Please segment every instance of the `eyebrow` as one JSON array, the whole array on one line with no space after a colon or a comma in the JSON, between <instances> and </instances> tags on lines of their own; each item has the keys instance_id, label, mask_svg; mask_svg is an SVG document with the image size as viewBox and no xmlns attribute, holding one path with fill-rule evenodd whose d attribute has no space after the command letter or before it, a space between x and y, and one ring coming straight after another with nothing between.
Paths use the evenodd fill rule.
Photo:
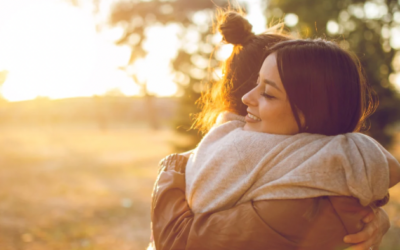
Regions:
<instances>
[{"instance_id":1,"label":"eyebrow","mask_svg":"<svg viewBox=\"0 0 400 250\"><path fill-rule=\"evenodd\" d=\"M263 81L262 82L266 84L268 84L277 89L277 90L282 92L280 88L278 87L276 83L272 81L267 79L263 79Z\"/></svg>"}]
</instances>

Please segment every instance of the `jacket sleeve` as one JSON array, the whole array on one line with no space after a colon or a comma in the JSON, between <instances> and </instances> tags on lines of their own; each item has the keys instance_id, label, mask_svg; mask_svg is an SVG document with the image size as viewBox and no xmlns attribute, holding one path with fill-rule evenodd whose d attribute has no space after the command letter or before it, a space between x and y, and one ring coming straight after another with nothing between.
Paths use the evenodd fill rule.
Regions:
<instances>
[{"instance_id":1,"label":"jacket sleeve","mask_svg":"<svg viewBox=\"0 0 400 250\"><path fill-rule=\"evenodd\" d=\"M279 201L265 201L247 202L236 206L230 209L212 213L193 214L188 205L185 198L185 172L186 158L176 155L165 158L161 165L161 169L154 189L151 216L155 246L157 250L172 249L256 249L300 249L304 250L321 249L343 249L349 246L343 243L342 239L345 235L359 231L363 225L359 222L367 212L354 203L350 202L352 206L342 201L340 197L332 198ZM341 219L346 221L344 228Z\"/></svg>"},{"instance_id":2,"label":"jacket sleeve","mask_svg":"<svg viewBox=\"0 0 400 250\"><path fill-rule=\"evenodd\" d=\"M281 248L285 247L289 248L295 246L289 241L288 241L266 225L253 208L252 202L248 202L237 206L231 209L213 213L193 214L188 205L185 198L185 179L184 168L177 167L186 162L177 155L173 155L166 158L161 164L161 169L156 184L153 195L153 201L151 214L152 220L152 224L155 246L157 250L172 249L255 249L264 249L268 242L268 238L278 238L279 242L276 246ZM276 244L270 241L269 245L273 246Z\"/></svg>"}]
</instances>

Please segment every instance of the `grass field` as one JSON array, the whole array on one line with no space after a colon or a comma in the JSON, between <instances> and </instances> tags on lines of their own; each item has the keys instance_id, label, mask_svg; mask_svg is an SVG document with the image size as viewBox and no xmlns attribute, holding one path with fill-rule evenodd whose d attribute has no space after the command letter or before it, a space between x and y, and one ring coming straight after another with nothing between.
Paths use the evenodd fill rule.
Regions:
<instances>
[{"instance_id":1,"label":"grass field","mask_svg":"<svg viewBox=\"0 0 400 250\"><path fill-rule=\"evenodd\" d=\"M111 128L106 131L99 130L96 126L42 127L20 127L0 128L0 250L76 250L80 249L107 250L125 250L146 249L150 232L150 196L157 173L159 160L172 152L171 142L183 140L167 129L154 131L141 127L132 128L124 127ZM385 207L390 216L392 225L380 249L400 249L400 184L391 190L392 201ZM400 148L396 148L396 151L400 157Z\"/></svg>"},{"instance_id":2,"label":"grass field","mask_svg":"<svg viewBox=\"0 0 400 250\"><path fill-rule=\"evenodd\" d=\"M150 198L160 159L171 153L170 142L177 138L172 131L166 130L151 131L144 128L118 128L102 131L95 127L88 126L84 127L51 128L2 128L0 140L0 250L28 249L33 250L89 249L104 250L145 249L150 235Z\"/></svg>"}]
</instances>

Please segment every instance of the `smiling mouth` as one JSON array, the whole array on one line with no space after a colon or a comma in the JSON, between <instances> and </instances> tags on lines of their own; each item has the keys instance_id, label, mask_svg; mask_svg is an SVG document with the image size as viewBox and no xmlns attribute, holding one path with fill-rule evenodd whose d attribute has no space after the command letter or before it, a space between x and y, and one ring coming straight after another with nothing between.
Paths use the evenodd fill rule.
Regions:
<instances>
[{"instance_id":1,"label":"smiling mouth","mask_svg":"<svg viewBox=\"0 0 400 250\"><path fill-rule=\"evenodd\" d=\"M258 117L248 112L247 116L245 117L250 119L246 119L246 121L253 122L258 122L262 120Z\"/></svg>"}]
</instances>

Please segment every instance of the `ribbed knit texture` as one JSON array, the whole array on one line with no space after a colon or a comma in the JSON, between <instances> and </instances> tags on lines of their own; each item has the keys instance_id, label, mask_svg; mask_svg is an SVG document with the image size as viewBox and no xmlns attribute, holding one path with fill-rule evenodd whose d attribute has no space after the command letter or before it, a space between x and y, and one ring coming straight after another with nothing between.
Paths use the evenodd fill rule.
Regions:
<instances>
[{"instance_id":1,"label":"ribbed knit texture","mask_svg":"<svg viewBox=\"0 0 400 250\"><path fill-rule=\"evenodd\" d=\"M294 135L279 135L247 131L242 130L245 123L243 117L230 113L224 113L219 118L217 123L202 140L189 159L186 169L186 198L193 212L199 213L222 210L250 200L286 199L309 198L320 196L352 196L358 198L361 204L365 206L376 200L384 198L388 191L389 183L389 169L387 160L383 152L384 148L377 142L371 138L361 133L350 133L336 136L302 133Z\"/></svg>"}]
</instances>

